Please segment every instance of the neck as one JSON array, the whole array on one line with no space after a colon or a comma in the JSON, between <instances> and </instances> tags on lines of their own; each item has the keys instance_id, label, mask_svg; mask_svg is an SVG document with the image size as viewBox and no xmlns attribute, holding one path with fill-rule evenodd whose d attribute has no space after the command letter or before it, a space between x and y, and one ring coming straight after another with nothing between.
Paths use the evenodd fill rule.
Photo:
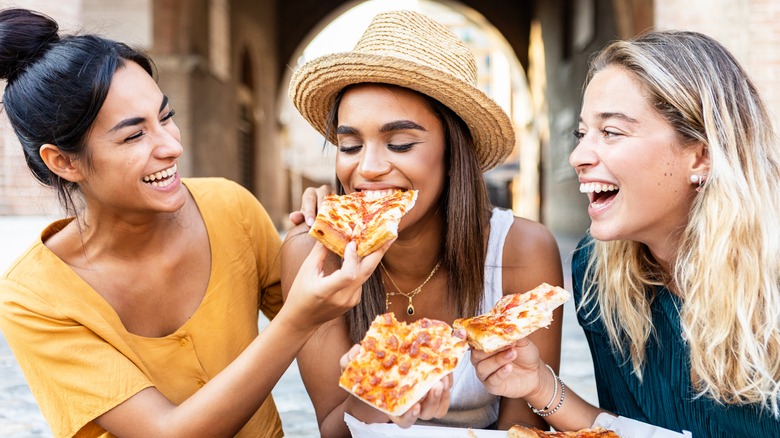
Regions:
<instances>
[{"instance_id":1,"label":"neck","mask_svg":"<svg viewBox=\"0 0 780 438\"><path fill-rule=\"evenodd\" d=\"M94 258L109 254L116 257L128 260L132 259L136 260L155 257L166 250L166 243L171 241L173 236L185 229L192 220L188 203L176 213L159 213L144 215L117 215L102 211L97 212L88 208L79 219L79 235L85 256Z\"/></svg>"}]
</instances>

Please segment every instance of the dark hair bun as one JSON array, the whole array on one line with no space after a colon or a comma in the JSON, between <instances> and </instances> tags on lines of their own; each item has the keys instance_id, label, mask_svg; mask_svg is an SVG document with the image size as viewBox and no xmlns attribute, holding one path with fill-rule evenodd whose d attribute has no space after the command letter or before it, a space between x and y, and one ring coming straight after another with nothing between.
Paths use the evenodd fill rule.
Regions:
<instances>
[{"instance_id":1,"label":"dark hair bun","mask_svg":"<svg viewBox=\"0 0 780 438\"><path fill-rule=\"evenodd\" d=\"M49 17L40 13L25 9L5 9L0 12L0 79L6 79L10 80L28 64L44 54L48 45L59 40L57 23Z\"/></svg>"}]
</instances>

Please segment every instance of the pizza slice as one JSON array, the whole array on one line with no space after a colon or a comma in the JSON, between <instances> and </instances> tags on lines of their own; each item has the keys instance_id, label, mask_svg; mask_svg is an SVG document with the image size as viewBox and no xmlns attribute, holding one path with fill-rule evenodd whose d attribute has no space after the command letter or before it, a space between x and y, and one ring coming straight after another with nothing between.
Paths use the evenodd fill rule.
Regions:
<instances>
[{"instance_id":1,"label":"pizza slice","mask_svg":"<svg viewBox=\"0 0 780 438\"><path fill-rule=\"evenodd\" d=\"M508 438L621 438L614 432L603 428L583 429L577 431L559 432L552 431L548 432L538 429L525 427L518 425L513 425L507 432Z\"/></svg>"},{"instance_id":2,"label":"pizza slice","mask_svg":"<svg viewBox=\"0 0 780 438\"><path fill-rule=\"evenodd\" d=\"M502 297L490 311L476 317L456 319L453 323L454 328L465 329L469 344L475 348L490 353L509 345L541 328L549 326L553 319L553 310L567 301L570 297L569 292L562 288L543 283L534 289L525 293L508 294Z\"/></svg>"},{"instance_id":3,"label":"pizza slice","mask_svg":"<svg viewBox=\"0 0 780 438\"><path fill-rule=\"evenodd\" d=\"M409 324L397 321L394 314L390 312L376 317L363 339L358 353L342 372L338 384L352 394L381 411L389 415L398 416L404 413L425 396L432 386L443 377L453 371L468 349L466 341L454 335L450 326L445 322L424 318Z\"/></svg>"},{"instance_id":4,"label":"pizza slice","mask_svg":"<svg viewBox=\"0 0 780 438\"><path fill-rule=\"evenodd\" d=\"M343 257L346 245L351 241L356 241L358 256L366 256L397 236L398 228L401 219L415 204L418 192L414 190L394 190L388 191L355 192L345 195L329 195L323 200L309 234L322 243L333 252Z\"/></svg>"}]
</instances>

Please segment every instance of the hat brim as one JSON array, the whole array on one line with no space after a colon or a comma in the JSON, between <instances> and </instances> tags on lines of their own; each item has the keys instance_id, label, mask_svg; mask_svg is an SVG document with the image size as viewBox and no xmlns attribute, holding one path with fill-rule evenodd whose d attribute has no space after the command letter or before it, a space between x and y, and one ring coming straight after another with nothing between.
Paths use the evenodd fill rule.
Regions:
<instances>
[{"instance_id":1,"label":"hat brim","mask_svg":"<svg viewBox=\"0 0 780 438\"><path fill-rule=\"evenodd\" d=\"M435 99L455 112L467 125L473 138L480 167L483 172L491 169L504 161L514 148L515 137L511 122L501 107L480 90L471 84L444 72L407 60L394 57L354 52L348 52L322 56L305 64L294 73L290 83L289 96L303 117L325 137L327 130L328 116L338 92L347 86L360 83L380 83L396 85L414 90ZM329 141L336 144L335 132L331 132Z\"/></svg>"}]
</instances>

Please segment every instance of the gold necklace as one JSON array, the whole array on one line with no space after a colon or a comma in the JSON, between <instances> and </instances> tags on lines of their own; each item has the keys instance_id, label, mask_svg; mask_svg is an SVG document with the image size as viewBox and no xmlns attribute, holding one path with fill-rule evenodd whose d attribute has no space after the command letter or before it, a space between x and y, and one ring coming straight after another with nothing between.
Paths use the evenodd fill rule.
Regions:
<instances>
[{"instance_id":1,"label":"gold necklace","mask_svg":"<svg viewBox=\"0 0 780 438\"><path fill-rule=\"evenodd\" d=\"M408 300L407 314L411 316L414 315L415 311L412 300L414 296L420 293L424 287L434 275L440 266L441 261L439 260L424 282L410 292L406 293L401 292L398 286L392 278L384 265L380 261L380 265L390 281L396 289L396 292L386 291L386 312L390 304L389 296L401 295L407 298Z\"/></svg>"}]
</instances>

